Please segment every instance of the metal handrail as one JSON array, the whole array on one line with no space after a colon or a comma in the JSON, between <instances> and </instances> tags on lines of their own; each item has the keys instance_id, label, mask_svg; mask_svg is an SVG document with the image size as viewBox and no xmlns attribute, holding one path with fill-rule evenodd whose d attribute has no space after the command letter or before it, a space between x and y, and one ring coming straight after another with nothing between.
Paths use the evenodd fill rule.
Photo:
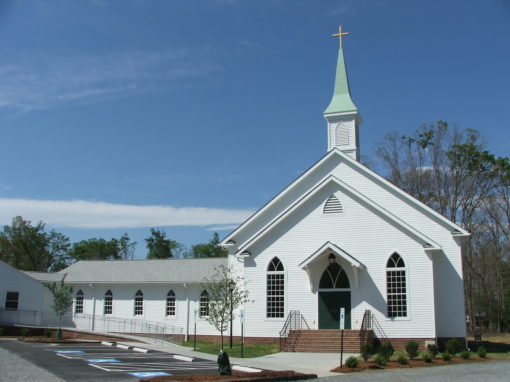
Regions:
<instances>
[{"instance_id":1,"label":"metal handrail","mask_svg":"<svg viewBox=\"0 0 510 382\"><path fill-rule=\"evenodd\" d=\"M307 322L300 312L301 311L295 310L291 310L288 315L282 329L279 334L280 338L280 352L282 349L282 340L287 339L289 334L291 330L309 330L310 328Z\"/></svg>"}]
</instances>

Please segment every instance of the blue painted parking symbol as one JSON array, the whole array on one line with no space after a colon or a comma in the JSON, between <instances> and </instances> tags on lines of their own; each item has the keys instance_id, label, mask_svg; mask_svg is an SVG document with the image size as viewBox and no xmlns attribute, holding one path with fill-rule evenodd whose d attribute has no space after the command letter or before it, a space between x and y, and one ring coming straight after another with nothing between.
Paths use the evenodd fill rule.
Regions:
<instances>
[{"instance_id":1,"label":"blue painted parking symbol","mask_svg":"<svg viewBox=\"0 0 510 382\"><path fill-rule=\"evenodd\" d=\"M169 376L173 375L165 372L128 372L127 374L131 375L138 378L144 378L162 376Z\"/></svg>"},{"instance_id":2,"label":"blue painted parking symbol","mask_svg":"<svg viewBox=\"0 0 510 382\"><path fill-rule=\"evenodd\" d=\"M102 359L85 359L83 360L89 363L118 363L122 362L116 359L110 358L106 358Z\"/></svg>"},{"instance_id":3,"label":"blue painted parking symbol","mask_svg":"<svg viewBox=\"0 0 510 382\"><path fill-rule=\"evenodd\" d=\"M83 354L84 352L85 351L77 350L56 350L54 351L58 354Z\"/></svg>"}]
</instances>

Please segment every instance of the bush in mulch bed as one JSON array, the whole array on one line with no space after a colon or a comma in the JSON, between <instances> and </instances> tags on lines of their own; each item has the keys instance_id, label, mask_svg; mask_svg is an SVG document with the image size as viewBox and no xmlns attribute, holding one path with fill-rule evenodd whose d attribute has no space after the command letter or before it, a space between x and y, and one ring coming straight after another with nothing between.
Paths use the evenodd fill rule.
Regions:
<instances>
[{"instance_id":1,"label":"bush in mulch bed","mask_svg":"<svg viewBox=\"0 0 510 382\"><path fill-rule=\"evenodd\" d=\"M234 373L231 375L207 374L201 375L196 374L194 375L168 376L154 377L145 379L141 379L141 381L149 381L153 382L158 381L182 381L186 382L215 381L221 381L240 382L247 381L252 382L275 381L302 380L316 378L317 378L317 374L305 374L292 371L264 371L257 373Z\"/></svg>"}]
</instances>

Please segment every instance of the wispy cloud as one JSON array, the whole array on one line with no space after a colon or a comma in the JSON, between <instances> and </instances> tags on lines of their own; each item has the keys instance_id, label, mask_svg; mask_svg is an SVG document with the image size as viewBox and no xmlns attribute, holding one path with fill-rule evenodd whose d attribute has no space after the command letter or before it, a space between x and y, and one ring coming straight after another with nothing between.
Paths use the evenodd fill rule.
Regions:
<instances>
[{"instance_id":1,"label":"wispy cloud","mask_svg":"<svg viewBox=\"0 0 510 382\"><path fill-rule=\"evenodd\" d=\"M132 228L162 226L210 226L235 225L244 221L254 212L250 210L197 207L181 207L150 205L142 206L117 204L79 200L73 201L38 200L7 198L0 198L0 225L10 225L14 216L20 216L33 222L43 221L48 224L55 227L94 228Z\"/></svg>"},{"instance_id":2,"label":"wispy cloud","mask_svg":"<svg viewBox=\"0 0 510 382\"><path fill-rule=\"evenodd\" d=\"M34 55L17 57L10 65L5 59L0 66L0 108L8 108L24 112L39 109L46 109L65 104L83 102L88 103L140 93L163 90L170 87L180 80L207 76L219 68L202 49L185 48L162 51L138 51L107 53L98 55L76 55L70 56Z\"/></svg>"},{"instance_id":3,"label":"wispy cloud","mask_svg":"<svg viewBox=\"0 0 510 382\"><path fill-rule=\"evenodd\" d=\"M213 232L220 231L230 231L236 229L238 226L238 224L234 224L236 225L229 225L215 226L209 227L205 230L208 231L215 231Z\"/></svg>"}]
</instances>

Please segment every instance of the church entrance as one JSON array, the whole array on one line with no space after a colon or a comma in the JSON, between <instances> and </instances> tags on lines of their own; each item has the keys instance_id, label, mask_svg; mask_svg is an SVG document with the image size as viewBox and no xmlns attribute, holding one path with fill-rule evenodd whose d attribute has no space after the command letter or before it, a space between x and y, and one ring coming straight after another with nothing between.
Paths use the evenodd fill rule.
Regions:
<instances>
[{"instance_id":1,"label":"church entrance","mask_svg":"<svg viewBox=\"0 0 510 382\"><path fill-rule=\"evenodd\" d=\"M319 321L319 329L340 329L340 309L345 308L345 329L351 329L351 296L349 280L345 272L337 262L332 262L325 270L322 275L319 285L318 305Z\"/></svg>"}]
</instances>

